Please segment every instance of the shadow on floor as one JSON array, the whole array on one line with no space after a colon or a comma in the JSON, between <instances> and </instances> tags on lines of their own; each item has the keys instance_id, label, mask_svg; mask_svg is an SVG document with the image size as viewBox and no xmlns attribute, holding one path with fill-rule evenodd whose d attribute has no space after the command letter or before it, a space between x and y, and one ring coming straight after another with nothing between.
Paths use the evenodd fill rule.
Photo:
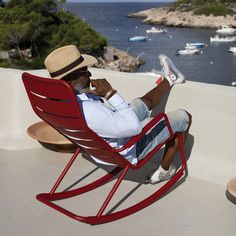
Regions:
<instances>
[{"instance_id":1,"label":"shadow on floor","mask_svg":"<svg viewBox=\"0 0 236 236\"><path fill-rule=\"evenodd\" d=\"M127 174L125 178L125 180L126 180L139 183L144 183L149 174L154 170L157 169L160 164L164 151L164 149L162 149L157 153L141 168L137 170L130 170ZM194 137L191 135L189 135L188 139L185 145L186 160L188 161L191 155L192 148L194 143ZM94 161L93 159L89 158L86 159L99 167L107 172L110 172L113 168L112 166L108 166L99 164ZM173 162L177 169L181 166L181 155L178 153L175 158ZM188 171L187 169L185 176L187 177L188 175Z\"/></svg>"},{"instance_id":2,"label":"shadow on floor","mask_svg":"<svg viewBox=\"0 0 236 236\"><path fill-rule=\"evenodd\" d=\"M157 154L152 157L141 169L133 171L134 170L130 170L125 177L124 180L131 181L137 183L130 191L111 208L107 213L107 214L111 214L113 212L119 207L129 198L144 184L146 179L150 172L157 168L160 164L163 153L163 150L160 150ZM87 177L97 171L101 168L107 172L110 172L114 167L104 165L100 165L95 162L92 158L88 157L86 159L91 162L98 166L92 170L87 174L70 186L66 189L65 190L65 191L69 190L74 187L80 182ZM187 162L189 160L191 153L194 141L194 137L191 135L189 135L188 139L185 145L185 150ZM184 177L179 180L172 188L159 198L160 199L176 189L179 186L183 183L188 175L188 170L186 170ZM178 169L181 165L181 157L179 153L175 158L174 160L174 164ZM157 184L157 188L156 190L160 188L160 184ZM116 177L112 178L115 179Z\"/></svg>"},{"instance_id":3,"label":"shadow on floor","mask_svg":"<svg viewBox=\"0 0 236 236\"><path fill-rule=\"evenodd\" d=\"M131 182L137 183L123 198L110 209L108 213L112 213L114 211L126 200L132 195L144 184L147 177L150 173L160 165L161 160L163 153L163 149L162 149L147 162L143 167L138 170L132 171L134 170L130 170L125 177L124 180L129 181L133 181ZM93 174L101 168L107 172L109 172L115 168L113 166L109 166L103 165L96 163L93 159L88 156L87 155L86 159L95 165L98 167L96 167L81 178L75 182L63 191L67 191L77 186L81 182L88 177ZM194 141L194 137L191 135L189 135L188 139L185 145L185 150L187 162L189 160L191 153ZM171 189L164 194L161 198L165 196L167 194L171 192L183 183L188 175L188 170L186 170L184 177L179 180ZM174 164L178 169L181 165L181 157L178 153L174 160ZM160 185L157 185L157 189L160 188ZM115 176L113 179L117 178Z\"/></svg>"}]
</instances>

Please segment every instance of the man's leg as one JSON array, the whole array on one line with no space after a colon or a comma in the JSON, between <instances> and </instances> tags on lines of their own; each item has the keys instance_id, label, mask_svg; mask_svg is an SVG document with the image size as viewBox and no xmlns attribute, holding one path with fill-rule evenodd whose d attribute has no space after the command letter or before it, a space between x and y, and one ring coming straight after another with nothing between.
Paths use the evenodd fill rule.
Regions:
<instances>
[{"instance_id":1,"label":"man's leg","mask_svg":"<svg viewBox=\"0 0 236 236\"><path fill-rule=\"evenodd\" d=\"M147 179L147 183L151 183L154 184L170 178L175 174L176 170L175 166L171 164L175 156L179 150L179 145L178 141L175 139L168 142L167 142L161 164L158 169L153 172ZM183 111L179 111L179 117L177 112L175 118L173 115L169 117L170 122L174 132L181 132L182 130L183 134L184 142L186 141L189 131L189 129L191 125L192 119L191 115L187 112L182 110ZM184 124L187 127L183 127ZM182 124L182 125L178 125L178 124Z\"/></svg>"},{"instance_id":2,"label":"man's leg","mask_svg":"<svg viewBox=\"0 0 236 236\"><path fill-rule=\"evenodd\" d=\"M179 144L177 140L178 139L174 139L166 144L164 155L162 159L161 166L164 170L169 170L171 163L172 163L173 159L179 150ZM183 138L184 144L186 141L189 133L189 129L191 125L192 119L191 115L188 113L187 113L189 117L189 122L187 130L183 132Z\"/></svg>"},{"instance_id":3,"label":"man's leg","mask_svg":"<svg viewBox=\"0 0 236 236\"><path fill-rule=\"evenodd\" d=\"M171 59L164 55L160 55L159 57L161 66L162 66L162 75L160 75L159 81L162 80L157 87L154 88L142 97L141 96L141 100L145 103L149 110L151 110L158 106L161 100L163 95L170 90L171 87L175 84L183 83L185 79L184 78L183 74L177 69Z\"/></svg>"},{"instance_id":4,"label":"man's leg","mask_svg":"<svg viewBox=\"0 0 236 236\"><path fill-rule=\"evenodd\" d=\"M164 94L168 92L169 91L171 87L169 83L165 77L164 79L158 86L154 88L142 97L140 99L145 103L149 110L152 110L159 105Z\"/></svg>"},{"instance_id":5,"label":"man's leg","mask_svg":"<svg viewBox=\"0 0 236 236\"><path fill-rule=\"evenodd\" d=\"M158 86L154 88L142 97L140 98L146 105L149 110L151 110L158 106L164 94L168 92L174 84L183 83L184 81L184 77L176 68L174 64L168 57L164 55L160 55L159 57L162 68L163 74L163 78L159 77L162 81ZM156 183L169 178L176 172L176 168L171 168L171 164L175 156L179 149L179 145L177 140L171 140L166 145L165 150L160 167L148 178L147 182ZM183 133L184 137L184 142L186 141L191 123L191 116L188 112L184 113L188 116L188 126ZM177 130L174 132L181 132L181 130Z\"/></svg>"}]
</instances>

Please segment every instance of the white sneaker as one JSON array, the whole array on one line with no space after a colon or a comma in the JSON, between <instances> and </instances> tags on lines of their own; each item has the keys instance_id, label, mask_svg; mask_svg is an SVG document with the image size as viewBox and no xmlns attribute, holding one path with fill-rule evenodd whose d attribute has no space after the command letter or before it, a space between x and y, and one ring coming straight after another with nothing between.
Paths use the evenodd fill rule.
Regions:
<instances>
[{"instance_id":1,"label":"white sneaker","mask_svg":"<svg viewBox=\"0 0 236 236\"><path fill-rule=\"evenodd\" d=\"M168 171L164 170L160 165L158 169L151 173L151 175L147 178L146 183L148 183L155 184L160 182L163 181L170 179L176 172L176 167L173 165L171 165Z\"/></svg>"},{"instance_id":2,"label":"white sneaker","mask_svg":"<svg viewBox=\"0 0 236 236\"><path fill-rule=\"evenodd\" d=\"M160 64L161 64L163 72L165 77L168 81L170 85L171 86L175 84L179 84L184 82L185 80L184 76L183 75L175 66L171 59L165 55L161 54L163 55L159 55Z\"/></svg>"}]
</instances>

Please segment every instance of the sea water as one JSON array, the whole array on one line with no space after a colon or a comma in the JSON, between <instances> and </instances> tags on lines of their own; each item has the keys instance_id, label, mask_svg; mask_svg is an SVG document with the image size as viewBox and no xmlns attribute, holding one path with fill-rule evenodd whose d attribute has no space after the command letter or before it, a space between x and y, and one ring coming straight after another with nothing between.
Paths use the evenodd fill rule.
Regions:
<instances>
[{"instance_id":1,"label":"sea water","mask_svg":"<svg viewBox=\"0 0 236 236\"><path fill-rule=\"evenodd\" d=\"M158 57L159 54L165 54L171 58L178 68L185 76L187 80L231 86L232 82L236 81L236 54L227 52L230 46L236 46L236 43L210 43L210 38L216 34L214 29L199 29L185 28L167 27L154 25L159 28L164 27L169 32L158 34L146 34L146 30L153 26L144 24L141 19L126 17L131 13L156 7L160 7L164 5L163 3L125 3L120 2L116 3L67 3L67 10L73 12L107 38L108 44L115 47L128 52L135 56L139 56L146 63L139 67L137 72L149 72L154 69L159 71L160 67ZM196 55L182 55L176 56L176 50L180 49L184 49L186 43L192 43L194 42L202 42L206 44L206 47L202 48L200 53ZM136 35L140 35L148 37L145 42L128 42L128 38Z\"/></svg>"}]
</instances>

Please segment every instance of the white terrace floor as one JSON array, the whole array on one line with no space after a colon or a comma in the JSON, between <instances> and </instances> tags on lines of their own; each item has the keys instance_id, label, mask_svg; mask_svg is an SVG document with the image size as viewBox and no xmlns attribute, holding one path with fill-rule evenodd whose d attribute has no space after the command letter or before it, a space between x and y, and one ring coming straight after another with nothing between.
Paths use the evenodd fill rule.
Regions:
<instances>
[{"instance_id":1,"label":"white terrace floor","mask_svg":"<svg viewBox=\"0 0 236 236\"><path fill-rule=\"evenodd\" d=\"M107 224L92 226L71 219L37 201L35 198L36 193L49 191L51 186L69 158L70 154L57 153L40 147L31 150L15 151L8 151L0 150L0 164L1 168L0 177L1 194L0 197L0 231L3 236L21 235L28 236L40 236L45 235L49 236L76 235L112 235L116 236L125 235L158 235L163 236L168 235L185 235L192 236L207 235L232 236L236 235L236 206L226 198L226 186L199 179L189 174L185 181L171 191L165 196L148 207L128 217ZM148 171L143 171L136 174L130 173L128 177L122 184L120 189L114 197L118 202L127 196L127 199L119 207L124 207L136 199L140 200L156 189L158 185L144 185L140 184L142 177L148 173ZM74 209L76 213L91 214L98 211L99 204L105 197L104 192L109 191L111 187L109 184L100 191L96 190L94 194L82 198L78 197L68 200L64 203L68 209ZM64 183L66 187L77 181L88 172L93 172L90 176L95 177L100 173L105 172L96 168L97 166L79 156L75 166L78 168L73 168ZM153 159L146 169L151 169L151 164L155 164ZM111 204L111 209L115 203Z\"/></svg>"},{"instance_id":2,"label":"white terrace floor","mask_svg":"<svg viewBox=\"0 0 236 236\"><path fill-rule=\"evenodd\" d=\"M38 120L34 115L27 100L20 78L21 71L0 69L1 94L0 105L2 112L0 119L0 185L1 189L0 200L0 236L22 235L27 236L97 235L131 235L190 236L208 235L221 236L236 236L236 202L226 191L227 182L232 178L236 177L236 154L235 150L236 116L236 93L235 88L202 84L190 82L174 87L169 95L168 102L164 101L161 106L166 111L182 107L193 115L193 124L190 131L190 137L186 145L186 150L188 161L188 172L186 178L178 184L165 196L146 208L128 217L107 224L92 226L73 220L39 202L35 198L36 194L49 191L57 177L69 159L72 154L59 153L44 148L35 141L31 140L25 133L27 127ZM143 185L143 181L150 171L158 165L155 156L142 170L135 173L130 172L111 202L110 210L119 210L145 197L156 189L159 185ZM108 77L116 89L122 93L128 99L141 94L153 87L155 79L145 76L92 69L95 78ZM107 183L101 190L97 190L91 195L87 194L83 197L77 197L61 202L65 207L78 213L90 215L97 211L112 183ZM79 156L75 164L62 184L62 190L76 183L88 173L91 180L106 172L107 169L97 167L94 163ZM34 73L46 74L43 70ZM178 163L178 156L174 162Z\"/></svg>"}]
</instances>

